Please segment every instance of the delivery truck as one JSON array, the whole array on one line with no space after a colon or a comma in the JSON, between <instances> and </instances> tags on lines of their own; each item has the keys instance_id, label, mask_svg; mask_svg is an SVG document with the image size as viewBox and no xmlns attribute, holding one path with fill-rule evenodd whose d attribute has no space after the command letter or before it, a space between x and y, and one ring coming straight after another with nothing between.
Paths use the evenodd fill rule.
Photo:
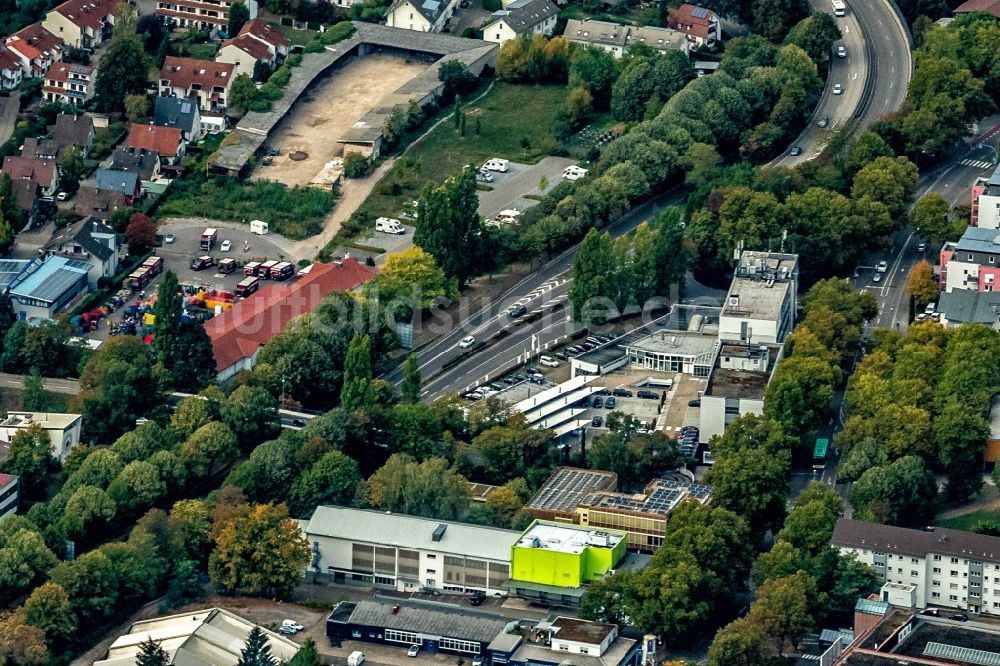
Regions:
<instances>
[{"instance_id":1,"label":"delivery truck","mask_svg":"<svg viewBox=\"0 0 1000 666\"><path fill-rule=\"evenodd\" d=\"M218 231L214 228L206 228L203 233L200 240L200 248L205 251L210 251L212 248L218 237Z\"/></svg>"}]
</instances>

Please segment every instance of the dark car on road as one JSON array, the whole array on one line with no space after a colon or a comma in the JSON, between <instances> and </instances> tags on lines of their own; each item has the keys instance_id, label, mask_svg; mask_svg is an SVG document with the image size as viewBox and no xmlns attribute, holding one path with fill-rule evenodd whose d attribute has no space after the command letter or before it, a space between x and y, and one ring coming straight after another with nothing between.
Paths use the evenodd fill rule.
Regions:
<instances>
[{"instance_id":1,"label":"dark car on road","mask_svg":"<svg viewBox=\"0 0 1000 666\"><path fill-rule=\"evenodd\" d=\"M508 309L508 316L511 318L516 318L524 315L527 310L526 306L522 304L518 304L513 306Z\"/></svg>"},{"instance_id":2,"label":"dark car on road","mask_svg":"<svg viewBox=\"0 0 1000 666\"><path fill-rule=\"evenodd\" d=\"M802 154L802 148L798 146L794 146L790 149L789 154L791 156L798 156Z\"/></svg>"}]
</instances>

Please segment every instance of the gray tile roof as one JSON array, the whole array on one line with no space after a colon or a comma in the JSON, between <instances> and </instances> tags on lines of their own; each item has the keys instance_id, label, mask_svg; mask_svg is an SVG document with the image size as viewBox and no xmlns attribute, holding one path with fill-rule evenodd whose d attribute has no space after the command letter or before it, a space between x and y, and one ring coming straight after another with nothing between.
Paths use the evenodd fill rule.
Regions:
<instances>
[{"instance_id":1,"label":"gray tile roof","mask_svg":"<svg viewBox=\"0 0 1000 666\"><path fill-rule=\"evenodd\" d=\"M931 531L919 530L841 518L837 523L830 543L835 546L922 557L930 553L1000 563L1000 538L946 528L936 527Z\"/></svg>"},{"instance_id":2,"label":"gray tile roof","mask_svg":"<svg viewBox=\"0 0 1000 666\"><path fill-rule=\"evenodd\" d=\"M980 292L968 289L953 289L952 291L940 294L936 309L951 323L967 323L996 324L1000 319L1000 292Z\"/></svg>"},{"instance_id":3,"label":"gray tile roof","mask_svg":"<svg viewBox=\"0 0 1000 666\"><path fill-rule=\"evenodd\" d=\"M451 638L489 643L504 630L511 621L502 615L472 610L466 607L435 602L375 598L358 602L349 619L349 623Z\"/></svg>"},{"instance_id":4,"label":"gray tile roof","mask_svg":"<svg viewBox=\"0 0 1000 666\"><path fill-rule=\"evenodd\" d=\"M108 245L95 238L94 234L117 236L116 232L101 220L91 216L77 222L53 234L52 238L42 247L43 252L58 252L66 243L75 243L91 254L103 261L110 257L113 253L113 249Z\"/></svg>"},{"instance_id":5,"label":"gray tile roof","mask_svg":"<svg viewBox=\"0 0 1000 666\"><path fill-rule=\"evenodd\" d=\"M157 96L155 103L153 123L160 126L180 128L183 132L191 133L196 129L194 125L198 112L198 107L196 103L186 99L173 97L161 97Z\"/></svg>"},{"instance_id":6,"label":"gray tile roof","mask_svg":"<svg viewBox=\"0 0 1000 666\"><path fill-rule=\"evenodd\" d=\"M319 506L315 510L307 525L306 534L350 539L356 542L361 542L467 556L502 562L509 562L511 547L521 534L517 531L376 511L334 506ZM434 541L433 536L436 529L442 525L446 528L440 540Z\"/></svg>"},{"instance_id":7,"label":"gray tile roof","mask_svg":"<svg viewBox=\"0 0 1000 666\"><path fill-rule=\"evenodd\" d=\"M53 132L53 141L62 146L74 145L79 146L87 146L94 128L92 117L85 115L75 116L61 113L56 119L56 123Z\"/></svg>"},{"instance_id":8,"label":"gray tile roof","mask_svg":"<svg viewBox=\"0 0 1000 666\"><path fill-rule=\"evenodd\" d=\"M517 34L522 34L548 19L558 14L558 8L549 0L517 0L504 8L493 13L491 21L485 28L498 21L503 21Z\"/></svg>"},{"instance_id":9,"label":"gray tile roof","mask_svg":"<svg viewBox=\"0 0 1000 666\"><path fill-rule=\"evenodd\" d=\"M956 251L963 251L993 253L1000 253L1000 230L977 227L968 227L956 245Z\"/></svg>"},{"instance_id":10,"label":"gray tile roof","mask_svg":"<svg viewBox=\"0 0 1000 666\"><path fill-rule=\"evenodd\" d=\"M602 45L624 47L627 41L629 30L628 26L602 21L569 19L566 25L564 36L573 41Z\"/></svg>"},{"instance_id":11,"label":"gray tile roof","mask_svg":"<svg viewBox=\"0 0 1000 666\"><path fill-rule=\"evenodd\" d=\"M131 195L135 192L138 179L138 173L107 169L98 169L95 175L96 185L96 189L117 192L127 195Z\"/></svg>"},{"instance_id":12,"label":"gray tile roof","mask_svg":"<svg viewBox=\"0 0 1000 666\"><path fill-rule=\"evenodd\" d=\"M156 171L159 158L157 153L143 149L138 149L119 145L114 151L110 168L115 170L138 173L140 180L150 180Z\"/></svg>"}]
</instances>

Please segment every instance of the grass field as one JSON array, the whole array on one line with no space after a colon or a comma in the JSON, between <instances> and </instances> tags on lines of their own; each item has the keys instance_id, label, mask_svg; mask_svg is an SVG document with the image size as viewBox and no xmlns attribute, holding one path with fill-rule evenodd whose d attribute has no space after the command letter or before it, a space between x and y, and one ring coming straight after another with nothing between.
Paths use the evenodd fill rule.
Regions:
<instances>
[{"instance_id":1,"label":"grass field","mask_svg":"<svg viewBox=\"0 0 1000 666\"><path fill-rule=\"evenodd\" d=\"M989 509L982 510L947 519L942 519L935 522L937 525L954 529L970 531L975 524L981 521L990 520L1000 520L1000 510Z\"/></svg>"},{"instance_id":2,"label":"grass field","mask_svg":"<svg viewBox=\"0 0 1000 666\"><path fill-rule=\"evenodd\" d=\"M206 60L213 60L219 47L219 42L210 41L209 42L198 44L188 44L184 46L188 58Z\"/></svg>"},{"instance_id":3,"label":"grass field","mask_svg":"<svg viewBox=\"0 0 1000 666\"><path fill-rule=\"evenodd\" d=\"M465 108L465 135L457 129L450 116L427 137L414 143L377 186L359 210L374 217L385 215L398 217L404 201L416 199L428 181L439 182L457 173L467 164L479 165L495 156L523 163L535 163L553 151L557 145L554 133L556 115L561 107L566 94L566 88L561 86L538 86L497 83L494 89L480 101Z\"/></svg>"},{"instance_id":4,"label":"grass field","mask_svg":"<svg viewBox=\"0 0 1000 666\"><path fill-rule=\"evenodd\" d=\"M291 43L293 45L305 46L316 40L319 34L317 31L298 29L288 26L272 24L272 26L280 30Z\"/></svg>"}]
</instances>

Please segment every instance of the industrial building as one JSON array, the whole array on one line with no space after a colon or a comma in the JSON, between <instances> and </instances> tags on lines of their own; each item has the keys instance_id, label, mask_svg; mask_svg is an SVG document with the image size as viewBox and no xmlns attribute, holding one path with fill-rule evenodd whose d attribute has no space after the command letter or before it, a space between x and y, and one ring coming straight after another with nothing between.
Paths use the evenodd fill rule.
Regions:
<instances>
[{"instance_id":1,"label":"industrial building","mask_svg":"<svg viewBox=\"0 0 1000 666\"><path fill-rule=\"evenodd\" d=\"M335 606L326 622L326 634L332 641L351 640L385 644L394 644L404 647L416 644L429 653L445 652L463 655L485 655L488 644L516 623L501 615L446 603L409 599L376 597L356 602L341 602Z\"/></svg>"},{"instance_id":2,"label":"industrial building","mask_svg":"<svg viewBox=\"0 0 1000 666\"><path fill-rule=\"evenodd\" d=\"M237 666L249 632L257 625L222 608L210 608L192 612L136 622L130 626L128 631L114 641L102 660L94 662L95 666L136 666L142 642L150 638L158 642L168 655L170 664L178 666ZM296 643L263 627L259 627L265 634L271 654L278 661L285 663L292 659L300 648Z\"/></svg>"},{"instance_id":3,"label":"industrial building","mask_svg":"<svg viewBox=\"0 0 1000 666\"><path fill-rule=\"evenodd\" d=\"M56 314L88 290L88 277L91 267L87 262L54 255L42 261L36 259L10 283L8 291L14 311L20 320L36 325L42 321L55 318Z\"/></svg>"},{"instance_id":4,"label":"industrial building","mask_svg":"<svg viewBox=\"0 0 1000 666\"><path fill-rule=\"evenodd\" d=\"M560 616L553 620L540 622L527 635L517 634L506 634L499 636L487 647L492 665L507 664L513 666L558 666L569 663L579 666L638 666L642 661L642 646L637 640L620 636L618 626Z\"/></svg>"},{"instance_id":5,"label":"industrial building","mask_svg":"<svg viewBox=\"0 0 1000 666\"><path fill-rule=\"evenodd\" d=\"M517 531L376 511L334 506L318 506L304 528L304 535L312 545L313 559L308 572L339 583L353 583L410 592L424 590L454 593L481 592L491 595L506 595L510 569L511 546L521 535Z\"/></svg>"}]
</instances>

